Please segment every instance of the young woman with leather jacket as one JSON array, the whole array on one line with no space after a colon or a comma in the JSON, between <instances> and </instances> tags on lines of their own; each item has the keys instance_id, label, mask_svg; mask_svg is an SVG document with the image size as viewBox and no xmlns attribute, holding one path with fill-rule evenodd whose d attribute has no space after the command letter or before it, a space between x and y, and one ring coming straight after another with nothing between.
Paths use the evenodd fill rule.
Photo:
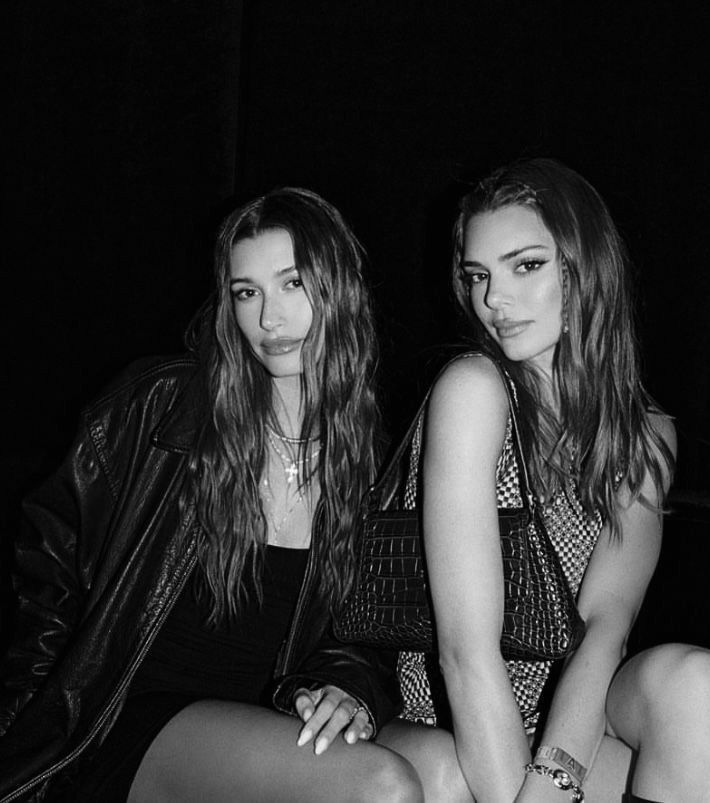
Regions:
<instances>
[{"instance_id":1,"label":"young woman with leather jacket","mask_svg":"<svg viewBox=\"0 0 710 803\"><path fill-rule=\"evenodd\" d=\"M192 800L420 800L419 780L407 760L370 741L393 712L396 684L389 656L334 642L328 635L330 614L348 586L360 497L374 475L378 413L373 391L374 337L368 296L362 280L360 246L338 212L315 193L299 189L279 189L236 210L223 223L216 246L216 292L202 313L189 356L135 364L83 412L75 443L59 471L25 501L27 526L16 543L16 582L19 604L15 634L2 666L0 710L0 800L128 800L133 803Z\"/></svg>"}]
</instances>

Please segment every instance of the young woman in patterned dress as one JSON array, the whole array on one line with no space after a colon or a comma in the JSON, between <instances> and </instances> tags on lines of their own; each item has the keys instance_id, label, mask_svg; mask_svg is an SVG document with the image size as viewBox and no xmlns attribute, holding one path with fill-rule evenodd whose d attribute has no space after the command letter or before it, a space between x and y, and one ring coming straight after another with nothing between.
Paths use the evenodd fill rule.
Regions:
<instances>
[{"instance_id":1,"label":"young woman in patterned dress","mask_svg":"<svg viewBox=\"0 0 710 803\"><path fill-rule=\"evenodd\" d=\"M506 391L497 369L485 355L454 360L437 380L428 406L423 445L423 529L438 638L438 660L450 709L453 733L401 720L386 727L379 739L410 758L425 783L450 767L454 750L461 773L450 774L450 797L482 803L538 803L571 800L599 801L646 800L681 803L708 800L707 768L710 762L710 651L676 643L647 650L625 662L625 645L660 553L664 501L672 475L676 445L674 426L642 388L633 324L629 268L623 244L601 197L582 177L554 160L530 159L499 169L463 199L455 229L453 280L456 295L484 347L509 369L519 396L521 436L533 488L586 626L584 641L560 668L547 662L504 661L499 650L504 592L496 510L514 471ZM437 689L438 672L428 671L419 655L405 653L399 658L407 719L433 723L431 688Z\"/></svg>"}]
</instances>

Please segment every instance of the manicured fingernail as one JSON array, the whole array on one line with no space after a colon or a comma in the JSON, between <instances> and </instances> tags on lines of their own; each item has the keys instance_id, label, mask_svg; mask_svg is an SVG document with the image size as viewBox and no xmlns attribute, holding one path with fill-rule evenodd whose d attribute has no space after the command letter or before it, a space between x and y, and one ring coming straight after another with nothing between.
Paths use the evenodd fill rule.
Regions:
<instances>
[{"instance_id":1,"label":"manicured fingernail","mask_svg":"<svg viewBox=\"0 0 710 803\"><path fill-rule=\"evenodd\" d=\"M297 741L297 746L302 746L308 742L312 737L312 733L309 729L304 729L300 734Z\"/></svg>"},{"instance_id":2,"label":"manicured fingernail","mask_svg":"<svg viewBox=\"0 0 710 803\"><path fill-rule=\"evenodd\" d=\"M325 751L328 745L327 739L321 738L316 741L314 751L316 755L320 755L321 753Z\"/></svg>"},{"instance_id":3,"label":"manicured fingernail","mask_svg":"<svg viewBox=\"0 0 710 803\"><path fill-rule=\"evenodd\" d=\"M313 709L306 709L303 714L302 717L303 721L306 722L310 719L313 713Z\"/></svg>"},{"instance_id":4,"label":"manicured fingernail","mask_svg":"<svg viewBox=\"0 0 710 803\"><path fill-rule=\"evenodd\" d=\"M366 740L370 737L368 737L368 733L366 731L362 731L359 736L360 739L362 740Z\"/></svg>"},{"instance_id":5,"label":"manicured fingernail","mask_svg":"<svg viewBox=\"0 0 710 803\"><path fill-rule=\"evenodd\" d=\"M348 744L353 744L357 741L357 737L355 733L351 731L348 731L345 735L345 739Z\"/></svg>"}]
</instances>

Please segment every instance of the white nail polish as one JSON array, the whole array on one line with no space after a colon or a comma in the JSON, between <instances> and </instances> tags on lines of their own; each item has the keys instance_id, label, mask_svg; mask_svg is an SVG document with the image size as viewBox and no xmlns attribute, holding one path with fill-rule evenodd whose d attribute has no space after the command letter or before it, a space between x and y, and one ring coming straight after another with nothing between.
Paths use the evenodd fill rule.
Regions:
<instances>
[{"instance_id":1,"label":"white nail polish","mask_svg":"<svg viewBox=\"0 0 710 803\"><path fill-rule=\"evenodd\" d=\"M297 746L302 746L308 742L311 739L312 735L311 731L306 729L307 730L302 731L298 738L297 742Z\"/></svg>"},{"instance_id":2,"label":"white nail polish","mask_svg":"<svg viewBox=\"0 0 710 803\"><path fill-rule=\"evenodd\" d=\"M323 737L315 742L315 747L314 751L316 755L320 755L327 747L327 741Z\"/></svg>"}]
</instances>

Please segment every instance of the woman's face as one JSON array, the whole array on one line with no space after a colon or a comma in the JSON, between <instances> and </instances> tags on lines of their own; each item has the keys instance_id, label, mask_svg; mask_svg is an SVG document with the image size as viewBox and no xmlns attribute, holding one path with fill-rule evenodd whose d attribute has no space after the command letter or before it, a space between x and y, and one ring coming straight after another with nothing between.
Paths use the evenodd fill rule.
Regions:
<instances>
[{"instance_id":1,"label":"woman's face","mask_svg":"<svg viewBox=\"0 0 710 803\"><path fill-rule=\"evenodd\" d=\"M494 211L477 214L470 219L464 231L463 271L467 279L472 310L509 360L516 361L530 361L551 377L554 351L560 337L562 321L562 272L557 248L552 236L535 211L525 206L512 205Z\"/></svg>"},{"instance_id":2,"label":"woman's face","mask_svg":"<svg viewBox=\"0 0 710 803\"><path fill-rule=\"evenodd\" d=\"M313 316L311 304L306 294L295 261L291 235L283 229L271 229L254 237L240 240L233 246L230 263L230 289L234 301L237 323L256 357L275 379L297 376L302 372L301 354L303 343L311 327Z\"/></svg>"}]
</instances>

